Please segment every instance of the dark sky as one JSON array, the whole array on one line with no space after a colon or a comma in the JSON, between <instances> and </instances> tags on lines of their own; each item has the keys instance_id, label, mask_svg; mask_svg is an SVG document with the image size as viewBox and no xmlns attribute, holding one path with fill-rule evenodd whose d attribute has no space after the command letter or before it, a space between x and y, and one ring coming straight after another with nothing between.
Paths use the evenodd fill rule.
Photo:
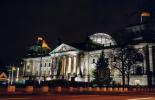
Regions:
<instances>
[{"instance_id":1,"label":"dark sky","mask_svg":"<svg viewBox=\"0 0 155 100\"><path fill-rule=\"evenodd\" d=\"M86 33L105 32L113 35L117 31L122 28L132 23L139 22L140 18L137 13L144 4L150 0L47 0L49 1L43 0L0 0L0 33L1 37L0 41L1 45L0 52L0 64L8 64L19 59L28 46L32 44L36 40L36 36L38 33L45 34L45 39L52 49L54 48L57 38L61 38L65 42L77 42L82 41L86 38Z\"/></svg>"}]
</instances>

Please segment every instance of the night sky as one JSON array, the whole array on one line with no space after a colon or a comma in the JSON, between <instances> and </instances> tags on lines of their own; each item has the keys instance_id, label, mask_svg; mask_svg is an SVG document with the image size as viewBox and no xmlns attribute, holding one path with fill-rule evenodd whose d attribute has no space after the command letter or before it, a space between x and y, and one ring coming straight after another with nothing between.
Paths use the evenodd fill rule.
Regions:
<instances>
[{"instance_id":1,"label":"night sky","mask_svg":"<svg viewBox=\"0 0 155 100\"><path fill-rule=\"evenodd\" d=\"M0 33L1 37L0 41L1 45L0 52L0 64L11 64L13 63L22 57L24 51L31 45L35 42L38 34L44 34L46 42L48 43L51 48L55 48L57 38L61 38L65 43L84 41L88 33L100 32L104 32L112 35L119 30L130 24L140 22L140 18L138 12L149 0L47 0L49 1L43 0L0 0Z\"/></svg>"}]
</instances>

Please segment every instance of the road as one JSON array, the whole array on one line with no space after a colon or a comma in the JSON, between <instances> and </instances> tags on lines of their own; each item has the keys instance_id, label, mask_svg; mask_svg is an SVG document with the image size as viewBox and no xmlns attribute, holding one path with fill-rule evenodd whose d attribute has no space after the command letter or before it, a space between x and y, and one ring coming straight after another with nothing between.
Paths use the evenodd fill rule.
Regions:
<instances>
[{"instance_id":1,"label":"road","mask_svg":"<svg viewBox=\"0 0 155 100\"><path fill-rule=\"evenodd\" d=\"M11 96L6 96L0 97L0 100L115 100L113 99L120 100L155 100L155 95L154 97L152 96L134 96L136 95L132 96L118 96L102 95L25 95L21 96L23 95L17 96L13 96L13 95Z\"/></svg>"}]
</instances>

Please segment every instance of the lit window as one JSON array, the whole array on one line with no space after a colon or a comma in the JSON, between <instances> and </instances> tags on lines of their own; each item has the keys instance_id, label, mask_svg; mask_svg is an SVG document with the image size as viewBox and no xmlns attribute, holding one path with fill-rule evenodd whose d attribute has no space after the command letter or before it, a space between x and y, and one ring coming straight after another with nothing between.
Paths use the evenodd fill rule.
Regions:
<instances>
[{"instance_id":1,"label":"lit window","mask_svg":"<svg viewBox=\"0 0 155 100\"><path fill-rule=\"evenodd\" d=\"M116 45L116 43L114 39L109 35L104 33L96 33L94 34L89 37L92 42L94 43L101 44L105 46Z\"/></svg>"}]
</instances>

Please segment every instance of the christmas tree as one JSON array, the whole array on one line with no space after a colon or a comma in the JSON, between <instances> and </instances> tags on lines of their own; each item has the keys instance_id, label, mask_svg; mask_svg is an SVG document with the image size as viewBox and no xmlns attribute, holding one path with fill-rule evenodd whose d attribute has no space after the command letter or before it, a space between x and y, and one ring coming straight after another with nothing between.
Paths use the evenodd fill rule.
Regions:
<instances>
[{"instance_id":1,"label":"christmas tree","mask_svg":"<svg viewBox=\"0 0 155 100\"><path fill-rule=\"evenodd\" d=\"M110 76L110 69L108 67L108 60L109 59L105 58L104 52L102 52L99 58L97 63L96 64L96 68L93 72L93 74L94 78L93 83L100 85L104 85L111 84L109 83L113 80L112 79Z\"/></svg>"}]
</instances>

